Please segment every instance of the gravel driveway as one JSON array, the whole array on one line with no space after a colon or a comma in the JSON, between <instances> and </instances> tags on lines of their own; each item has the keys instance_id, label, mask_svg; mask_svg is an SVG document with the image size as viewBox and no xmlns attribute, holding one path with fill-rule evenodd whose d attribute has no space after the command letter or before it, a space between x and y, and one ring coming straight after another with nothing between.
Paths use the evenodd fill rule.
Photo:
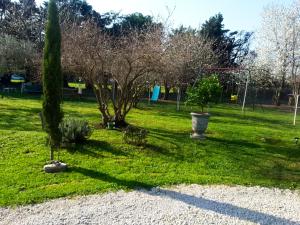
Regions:
<instances>
[{"instance_id":1,"label":"gravel driveway","mask_svg":"<svg viewBox=\"0 0 300 225\"><path fill-rule=\"evenodd\" d=\"M36 225L51 224L55 225L66 224L74 225L81 224L122 225L126 224L130 225L141 224L139 225L152 224L184 224L188 225L193 224L236 224L240 225L245 224L259 224L266 225L285 224L300 225L300 193L295 191L254 187L234 186L236 187L222 186L181 185L171 188L154 188L150 191L138 190L127 193L123 191L101 195L95 195L65 199L59 199L40 204L21 207L14 209L0 208L0 225L7 225L13 224L18 225Z\"/></svg>"}]
</instances>

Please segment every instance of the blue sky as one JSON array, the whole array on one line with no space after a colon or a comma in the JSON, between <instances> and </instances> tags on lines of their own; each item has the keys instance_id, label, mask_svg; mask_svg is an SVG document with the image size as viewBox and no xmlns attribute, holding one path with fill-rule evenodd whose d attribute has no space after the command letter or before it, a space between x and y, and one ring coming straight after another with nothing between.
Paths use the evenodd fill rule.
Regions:
<instances>
[{"instance_id":1,"label":"blue sky","mask_svg":"<svg viewBox=\"0 0 300 225\"><path fill-rule=\"evenodd\" d=\"M125 14L140 12L147 15L151 15L157 17L167 18L168 14L168 9L173 12L172 17L168 20L171 22L171 26L178 27L181 23L185 26L191 26L194 28L198 28L201 23L217 13L221 12L224 17L225 28L232 30L241 30L254 31L258 29L260 24L260 18L264 7L271 3L290 4L294 1L292 0L87 0L87 2L93 6L98 12L102 13L110 11L116 11ZM36 0L38 3L44 0Z\"/></svg>"}]
</instances>

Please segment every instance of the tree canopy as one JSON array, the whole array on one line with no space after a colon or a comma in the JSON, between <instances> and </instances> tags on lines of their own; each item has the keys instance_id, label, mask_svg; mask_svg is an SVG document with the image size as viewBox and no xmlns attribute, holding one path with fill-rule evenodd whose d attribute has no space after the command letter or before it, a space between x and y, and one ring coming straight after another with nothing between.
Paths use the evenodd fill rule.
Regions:
<instances>
[{"instance_id":1,"label":"tree canopy","mask_svg":"<svg viewBox=\"0 0 300 225\"><path fill-rule=\"evenodd\" d=\"M210 17L202 26L199 32L201 36L203 36L209 39L214 41L213 49L219 57L218 61L219 67L234 67L240 65L244 58L249 52L249 48L250 40L254 32L236 31L231 31L228 29L224 29L223 19L224 21L223 14L219 13L214 16Z\"/></svg>"}]
</instances>

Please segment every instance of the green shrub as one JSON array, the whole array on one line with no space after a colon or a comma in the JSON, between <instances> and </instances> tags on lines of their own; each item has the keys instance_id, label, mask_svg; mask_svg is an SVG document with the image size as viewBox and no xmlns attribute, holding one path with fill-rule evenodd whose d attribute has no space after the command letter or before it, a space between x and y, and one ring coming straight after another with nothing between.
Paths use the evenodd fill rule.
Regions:
<instances>
[{"instance_id":1,"label":"green shrub","mask_svg":"<svg viewBox=\"0 0 300 225\"><path fill-rule=\"evenodd\" d=\"M147 141L146 139L148 134L148 132L147 130L132 126L128 126L124 131L123 135L123 139L125 142L125 143L134 145L139 146L145 145Z\"/></svg>"},{"instance_id":2,"label":"green shrub","mask_svg":"<svg viewBox=\"0 0 300 225\"><path fill-rule=\"evenodd\" d=\"M87 121L71 118L65 118L61 123L59 127L62 135L62 142L63 144L74 143L78 143L82 142L90 137L92 133L92 130Z\"/></svg>"},{"instance_id":3,"label":"green shrub","mask_svg":"<svg viewBox=\"0 0 300 225\"><path fill-rule=\"evenodd\" d=\"M187 97L186 104L195 104L200 106L203 112L204 109L209 103L214 102L216 103L218 101L221 91L221 86L219 82L218 78L215 74L211 76L203 79L197 82L193 87L189 87L187 90Z\"/></svg>"}]
</instances>

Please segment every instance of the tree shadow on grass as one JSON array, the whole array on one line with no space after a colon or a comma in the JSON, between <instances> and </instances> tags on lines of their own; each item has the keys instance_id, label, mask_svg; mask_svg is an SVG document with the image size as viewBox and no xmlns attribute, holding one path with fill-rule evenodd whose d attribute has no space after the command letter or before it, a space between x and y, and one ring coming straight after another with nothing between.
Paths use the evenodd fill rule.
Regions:
<instances>
[{"instance_id":1,"label":"tree shadow on grass","mask_svg":"<svg viewBox=\"0 0 300 225\"><path fill-rule=\"evenodd\" d=\"M300 158L300 153L299 149L295 146L283 146L278 144L276 141L275 144L263 143L261 145L249 142L242 141L238 140L227 140L210 137L207 137L208 140L220 143L220 145L226 146L226 148L222 149L222 154L219 150L217 153L229 158L233 159L236 163L241 165L252 170L252 174L255 175L256 174L270 180L271 181L278 186L280 186L282 182L286 182L290 183L291 187L295 186L299 186L300 176L300 166L299 162Z\"/></svg>"},{"instance_id":2,"label":"tree shadow on grass","mask_svg":"<svg viewBox=\"0 0 300 225\"><path fill-rule=\"evenodd\" d=\"M166 143L173 145L172 151L169 151L172 149L162 147L157 144L153 143L148 143L146 147L150 150L156 152L158 152L172 158L177 161L184 161L185 159L184 153L182 150L182 145L183 145L189 141L189 135L187 132L181 133L183 132L174 132L174 131L151 128L149 129L150 128L146 129L149 130L151 136L158 140L160 140Z\"/></svg>"},{"instance_id":3,"label":"tree shadow on grass","mask_svg":"<svg viewBox=\"0 0 300 225\"><path fill-rule=\"evenodd\" d=\"M261 148L259 144L239 139L238 140L218 138L207 136L206 140L202 141L191 139L188 132L178 132L167 130L167 131L159 129L150 129L150 134L154 137L163 141L171 144L175 146L171 152L169 148L163 148L157 145L153 144L149 145L149 149L160 153L172 158L177 161L182 161L193 162L198 160L196 156L191 156L192 151L200 151L202 156L201 159L203 159L203 156L209 157L213 157L217 155L221 156L223 159L227 159L229 163L235 160L238 164L243 164L244 159L246 164L251 156L252 158L252 162L256 161L255 154L260 157L260 153L255 151ZM186 147L189 144L191 148ZM183 150L184 146L186 150ZM242 154L245 157L241 157Z\"/></svg>"},{"instance_id":4,"label":"tree shadow on grass","mask_svg":"<svg viewBox=\"0 0 300 225\"><path fill-rule=\"evenodd\" d=\"M238 134L236 139L230 138L222 138L214 137L211 135L207 135L205 141L199 141L190 139L188 132L178 132L170 130L158 129L149 129L151 134L155 137L163 140L173 144L180 150L181 144L187 144L194 143L200 146L205 145L209 145L220 146L224 150L232 152L233 154L237 154L238 152L242 153L249 150L258 155L263 154L269 155L272 154L281 155L290 159L294 158L299 159L300 157L300 152L296 146L283 146L284 143L281 142L281 140L268 140L259 142L259 141L254 142L246 140L241 139L240 140ZM164 149L160 152L167 152L167 149ZM155 149L154 145L152 148Z\"/></svg>"},{"instance_id":5,"label":"tree shadow on grass","mask_svg":"<svg viewBox=\"0 0 300 225\"><path fill-rule=\"evenodd\" d=\"M261 142L260 144L258 143L249 142L244 140L237 140L211 137L206 137L207 140L219 144L219 146L225 146L224 150L232 152L234 156L239 156L236 154L245 154L253 157L253 160L255 160L255 157L261 159L261 160L266 159L270 157L278 158L282 158L286 160L298 162L300 158L300 151L296 147L286 146L282 146L280 141L276 141L269 143L265 143Z\"/></svg>"},{"instance_id":6,"label":"tree shadow on grass","mask_svg":"<svg viewBox=\"0 0 300 225\"><path fill-rule=\"evenodd\" d=\"M39 114L38 113L42 110L38 108L7 108L2 111L0 111L0 129L12 130L25 131L42 131L42 127L41 122L39 118Z\"/></svg>"},{"instance_id":7,"label":"tree shadow on grass","mask_svg":"<svg viewBox=\"0 0 300 225\"><path fill-rule=\"evenodd\" d=\"M252 125L253 127L253 123L260 125L259 124L261 123L268 124L268 126L272 127L276 127L293 128L291 125L281 119L273 119L275 115L271 118L267 118L264 116L244 115L241 113L237 113L234 111L233 113L223 112L213 112L212 115L211 121L213 122L217 122L224 123L225 121L219 119L214 117L218 117L222 118L223 117L228 118L232 118L234 122L236 122L247 125Z\"/></svg>"},{"instance_id":8,"label":"tree shadow on grass","mask_svg":"<svg viewBox=\"0 0 300 225\"><path fill-rule=\"evenodd\" d=\"M173 111L169 112L163 111L163 108L160 112L159 110L159 116L161 116L174 119L191 119L191 117L190 112L184 111Z\"/></svg>"},{"instance_id":9,"label":"tree shadow on grass","mask_svg":"<svg viewBox=\"0 0 300 225\"><path fill-rule=\"evenodd\" d=\"M95 158L107 157L107 153L111 153L112 155L121 156L126 156L128 155L127 152L123 151L120 149L118 149L109 144L108 142L95 140L91 139L92 140L87 140L83 143L82 143L75 145L77 146L65 148L71 153L77 152L88 155Z\"/></svg>"},{"instance_id":10,"label":"tree shadow on grass","mask_svg":"<svg viewBox=\"0 0 300 225\"><path fill-rule=\"evenodd\" d=\"M211 137L207 136L206 139L212 142L218 143L227 147L233 145L237 147L255 148L259 148L262 147L258 144L251 142L250 142L243 140L237 140L229 139L231 140L220 138Z\"/></svg>"},{"instance_id":11,"label":"tree shadow on grass","mask_svg":"<svg viewBox=\"0 0 300 225\"><path fill-rule=\"evenodd\" d=\"M206 153L204 153L208 156L213 153L220 155L230 160L234 158L240 159L238 153L246 154L246 149L250 149L253 151L256 149L260 148L260 145L242 140L229 140L220 138L210 137L206 137L206 140L202 141L191 139L188 132L177 132L169 130L155 129L149 129L152 136L171 144L176 147L172 149L175 151L170 152L170 149L163 148L153 144L149 145L149 149L155 151L165 155L171 157L177 161L191 161L196 160L195 157L191 157L189 153L192 153L189 151L183 151L183 146L190 145L193 149L197 149L201 150L205 149ZM212 147L208 149L209 145ZM222 150L218 149L221 148Z\"/></svg>"},{"instance_id":12,"label":"tree shadow on grass","mask_svg":"<svg viewBox=\"0 0 300 225\"><path fill-rule=\"evenodd\" d=\"M162 118L163 121L165 119L163 118L172 119L191 119L191 114L190 116L189 112L181 112L171 111L167 111L163 108L164 109L157 109L156 107L155 111L148 111L151 112L151 116L163 117ZM144 111L138 112L140 111L135 111L134 114L138 114L142 116L146 115L143 112L147 111L149 109L141 109Z\"/></svg>"},{"instance_id":13,"label":"tree shadow on grass","mask_svg":"<svg viewBox=\"0 0 300 225\"><path fill-rule=\"evenodd\" d=\"M183 143L186 142L188 141L186 140L190 140L189 137L189 132L180 132L167 129L152 128L148 128L146 129L150 131L150 134L152 134L158 138L165 139L167 138L171 140L174 145L175 145L179 142ZM183 141L185 142L182 142Z\"/></svg>"},{"instance_id":14,"label":"tree shadow on grass","mask_svg":"<svg viewBox=\"0 0 300 225\"><path fill-rule=\"evenodd\" d=\"M293 182L298 182L300 178L299 172L300 168L298 163L300 159L300 152L297 146L292 146L278 141L264 142L253 142L236 138L237 139L227 138L219 138L208 135L204 141L191 140L186 133L182 133L161 129L150 129L150 134L157 138L174 145L173 152L168 148L163 148L155 144L150 144L148 149L165 155L171 159L179 162L182 161L186 161L191 162L201 160L209 164L213 160L221 160L220 163L225 163L234 164L234 167L249 170L255 176L262 177L278 184L282 181ZM192 149L196 149L195 155L193 156L191 151L182 149L185 145L190 145ZM276 161L284 163L279 166L274 165ZM201 157L197 159L197 155L201 155ZM292 163L294 166L289 168Z\"/></svg>"},{"instance_id":15,"label":"tree shadow on grass","mask_svg":"<svg viewBox=\"0 0 300 225\"><path fill-rule=\"evenodd\" d=\"M128 188L132 189L141 188L149 189L153 187L151 184L149 184L134 180L124 180L116 178L106 173L100 172L95 170L79 167L71 167L69 168L68 168L67 172L74 172L79 173L85 176L95 179L111 183L113 183L121 187L122 188Z\"/></svg>"},{"instance_id":16,"label":"tree shadow on grass","mask_svg":"<svg viewBox=\"0 0 300 225\"><path fill-rule=\"evenodd\" d=\"M20 92L10 93L5 93L1 92L0 95L0 96L3 95L3 98L6 99L16 99L33 100L41 100L41 94L21 94Z\"/></svg>"},{"instance_id":17,"label":"tree shadow on grass","mask_svg":"<svg viewBox=\"0 0 300 225\"><path fill-rule=\"evenodd\" d=\"M276 185L279 186L284 182L288 182L289 184L289 188L296 188L300 186L300 167L296 168L289 168L281 162L275 161L274 160L273 166L265 169L260 172L263 174L264 174L264 176L268 177L273 180Z\"/></svg>"},{"instance_id":18,"label":"tree shadow on grass","mask_svg":"<svg viewBox=\"0 0 300 225\"><path fill-rule=\"evenodd\" d=\"M271 162L269 166L264 166L265 163L262 163L259 173L268 178L272 180L277 186L281 186L283 182L284 183L288 183L290 188L295 188L300 187L300 152L297 146L292 147L274 146L270 145L266 145L266 153L269 154L265 156L265 162L268 161Z\"/></svg>"},{"instance_id":19,"label":"tree shadow on grass","mask_svg":"<svg viewBox=\"0 0 300 225\"><path fill-rule=\"evenodd\" d=\"M162 147L158 145L147 143L145 147L145 149L153 152L156 153L164 155L169 159L174 162L176 162L185 161L184 157L180 154L180 151L172 152L171 153L170 149Z\"/></svg>"},{"instance_id":20,"label":"tree shadow on grass","mask_svg":"<svg viewBox=\"0 0 300 225\"><path fill-rule=\"evenodd\" d=\"M64 110L67 112L68 116L69 117L73 117L82 118L83 114L85 119L88 118L99 118L99 121L101 121L99 115L100 115L95 109L95 111L93 114L92 112L90 113L85 112L83 113L79 111L67 109L68 110Z\"/></svg>"},{"instance_id":21,"label":"tree shadow on grass","mask_svg":"<svg viewBox=\"0 0 300 225\"><path fill-rule=\"evenodd\" d=\"M266 153L279 156L282 156L291 161L298 162L300 162L300 150L298 146L290 146L292 145L284 146L276 145L269 144L267 144L265 145Z\"/></svg>"}]
</instances>

